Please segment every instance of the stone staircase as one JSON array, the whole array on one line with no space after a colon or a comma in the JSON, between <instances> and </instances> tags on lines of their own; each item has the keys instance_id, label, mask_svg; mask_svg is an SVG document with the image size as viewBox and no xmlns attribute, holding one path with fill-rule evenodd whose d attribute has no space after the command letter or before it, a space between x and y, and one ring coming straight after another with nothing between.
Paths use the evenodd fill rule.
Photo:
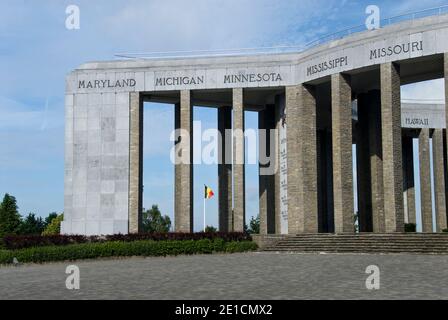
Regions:
<instances>
[{"instance_id":1,"label":"stone staircase","mask_svg":"<svg viewBox=\"0 0 448 320\"><path fill-rule=\"evenodd\" d=\"M288 236L262 249L266 252L282 252L305 253L349 253L372 254L398 254L402 253L411 254L444 254L448 255L448 234L403 234L358 234L354 235L346 234L308 234L292 236Z\"/></svg>"}]
</instances>

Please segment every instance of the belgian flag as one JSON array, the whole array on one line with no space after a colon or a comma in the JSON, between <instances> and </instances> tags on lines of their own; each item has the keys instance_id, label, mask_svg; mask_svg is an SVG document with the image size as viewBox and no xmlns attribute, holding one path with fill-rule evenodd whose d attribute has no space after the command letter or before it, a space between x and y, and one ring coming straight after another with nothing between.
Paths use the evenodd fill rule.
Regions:
<instances>
[{"instance_id":1,"label":"belgian flag","mask_svg":"<svg viewBox=\"0 0 448 320\"><path fill-rule=\"evenodd\" d=\"M205 186L205 190L204 197L205 199L209 199L213 198L214 194L213 190L207 186Z\"/></svg>"}]
</instances>

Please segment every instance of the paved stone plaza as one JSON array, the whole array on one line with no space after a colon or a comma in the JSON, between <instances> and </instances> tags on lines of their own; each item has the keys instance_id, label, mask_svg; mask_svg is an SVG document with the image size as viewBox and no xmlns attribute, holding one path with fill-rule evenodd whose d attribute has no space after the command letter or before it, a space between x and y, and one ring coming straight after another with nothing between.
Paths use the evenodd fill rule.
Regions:
<instances>
[{"instance_id":1,"label":"paved stone plaza","mask_svg":"<svg viewBox=\"0 0 448 320\"><path fill-rule=\"evenodd\" d=\"M77 291L68 291L65 287L65 268L70 263L59 263L43 265L28 265L17 267L0 267L0 299L201 299L448 299L448 270L446 266L448 262L448 256L378 255L314 255L251 253L250 254L199 256L188 256L164 258L138 258L113 260L77 262L81 275L81 289ZM381 269L381 289L377 291L368 291L365 286L366 275L365 268L373 263Z\"/></svg>"}]
</instances>

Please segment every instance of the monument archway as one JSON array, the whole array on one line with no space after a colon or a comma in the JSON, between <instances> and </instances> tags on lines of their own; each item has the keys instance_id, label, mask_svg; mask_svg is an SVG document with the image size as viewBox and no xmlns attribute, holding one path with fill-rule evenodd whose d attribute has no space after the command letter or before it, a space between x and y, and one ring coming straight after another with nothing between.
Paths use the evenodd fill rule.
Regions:
<instances>
[{"instance_id":1,"label":"monument archway","mask_svg":"<svg viewBox=\"0 0 448 320\"><path fill-rule=\"evenodd\" d=\"M404 156L403 138L414 132L406 129L420 129L422 145L428 145L429 137L436 137L437 145L437 169L445 184L446 140L443 128L427 128L425 121L416 128L406 118L407 106L401 103L400 86L409 83L443 77L446 82L448 70L448 15L442 15L397 23L375 31L361 33L302 51L272 54L147 59L86 63L67 76L66 103L65 219L61 231L67 234L104 234L138 232L140 227L141 197L141 147L142 106L144 99L170 100L176 107L176 127L187 133L192 132L192 111L194 105L218 106L218 125L222 128L231 125L233 130L244 130L244 111L253 108L261 113L260 127L278 128L277 149L280 172L276 177L261 177L260 207L263 233L293 234L327 232L354 233L353 143L357 144L358 193L371 196L362 197L360 221L363 230L378 233L403 232L406 219L403 191L411 188L404 184L403 160ZM229 167L220 167L220 192L227 193L226 201L220 203L221 225L229 231L243 231L245 219L245 186L244 161L244 138L234 136L232 147L232 193L228 192ZM175 231L191 232L193 225L193 176L191 163L176 164ZM181 135L177 144L187 160L192 158L192 135ZM445 194L438 179L438 206ZM439 219L438 231L446 227L446 219ZM425 230L430 231L429 215L425 214ZM357 119L354 119L353 102L357 101ZM438 215L446 218L446 205ZM128 190L114 187L128 185ZM229 197L233 195L231 208Z\"/></svg>"}]
</instances>

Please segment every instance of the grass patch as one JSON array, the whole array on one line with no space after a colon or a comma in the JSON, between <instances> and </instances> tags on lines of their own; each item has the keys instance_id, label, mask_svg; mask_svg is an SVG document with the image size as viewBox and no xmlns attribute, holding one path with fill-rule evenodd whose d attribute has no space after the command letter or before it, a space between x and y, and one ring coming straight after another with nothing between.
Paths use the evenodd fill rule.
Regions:
<instances>
[{"instance_id":1,"label":"grass patch","mask_svg":"<svg viewBox=\"0 0 448 320\"><path fill-rule=\"evenodd\" d=\"M0 250L0 264L11 264L15 257L21 263L38 263L62 261L70 261L114 257L128 257L137 256L146 257L169 256L201 254L224 253L234 253L252 251L257 250L257 245L251 241L231 242L226 242L222 239L204 240L168 241L156 241L148 240L128 242L117 241L96 243L87 243L62 246L53 246L37 247L14 250Z\"/></svg>"}]
</instances>

